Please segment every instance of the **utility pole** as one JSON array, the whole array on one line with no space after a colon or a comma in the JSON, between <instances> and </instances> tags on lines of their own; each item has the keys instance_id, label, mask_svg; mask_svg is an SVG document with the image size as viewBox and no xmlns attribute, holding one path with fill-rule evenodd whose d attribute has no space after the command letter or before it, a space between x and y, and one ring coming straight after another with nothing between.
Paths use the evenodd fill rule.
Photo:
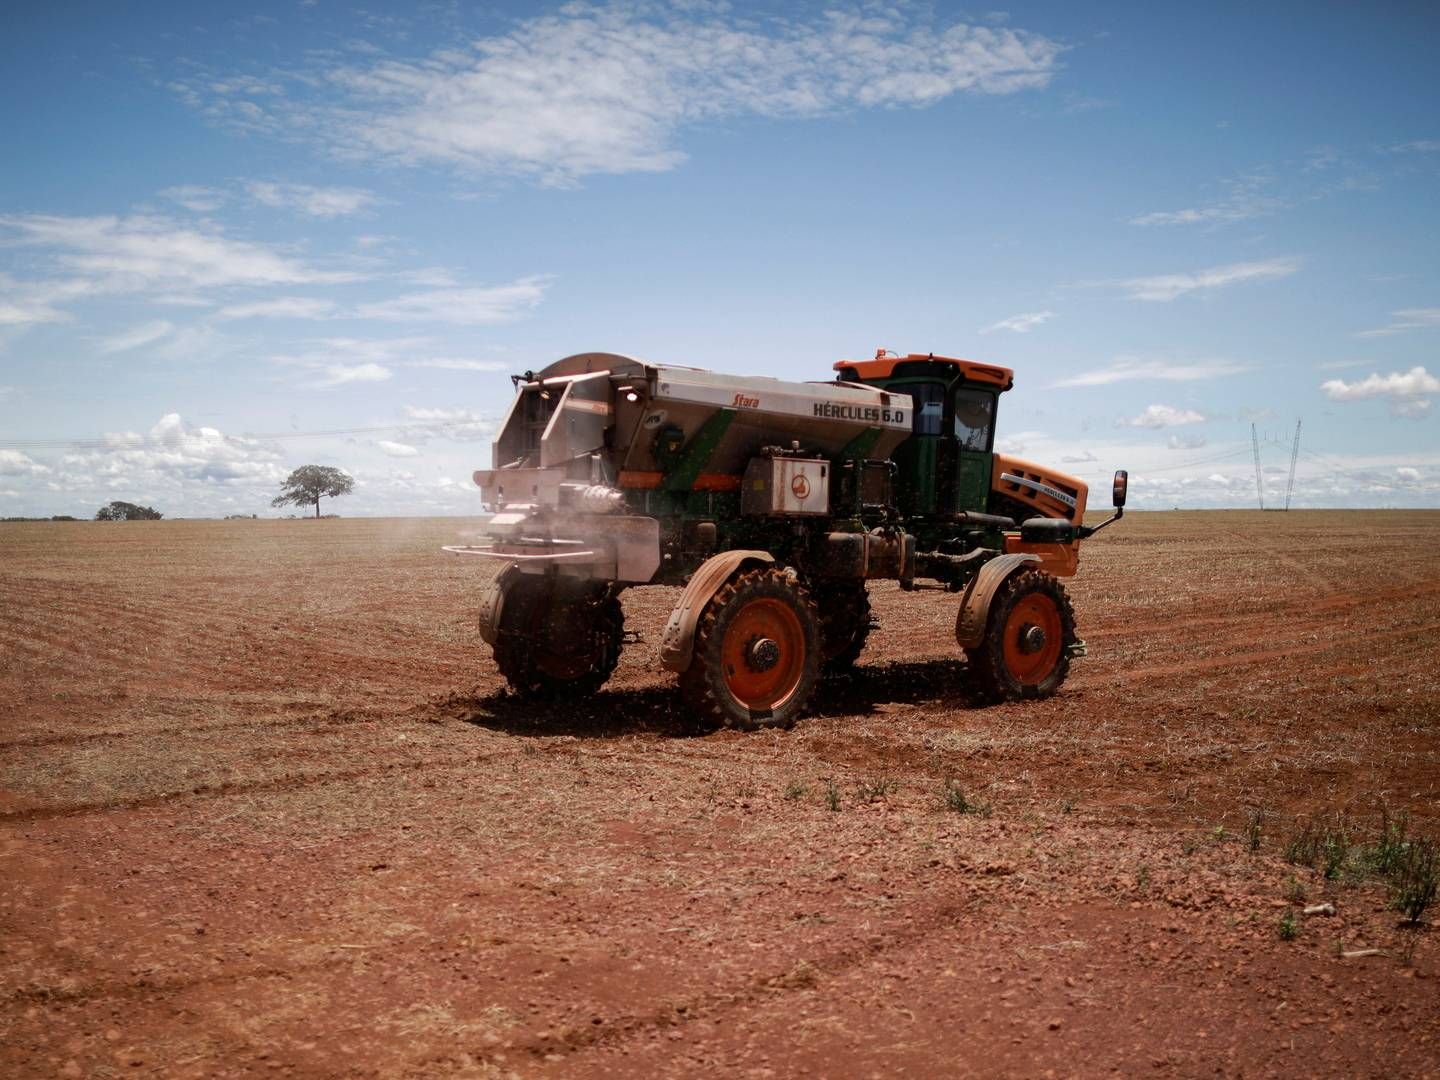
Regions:
<instances>
[{"instance_id":1,"label":"utility pole","mask_svg":"<svg viewBox=\"0 0 1440 1080\"><path fill-rule=\"evenodd\" d=\"M1292 455L1285 499L1285 510L1289 511L1294 484L1302 419L1297 417L1297 421L1292 448Z\"/></svg>"},{"instance_id":2,"label":"utility pole","mask_svg":"<svg viewBox=\"0 0 1440 1080\"><path fill-rule=\"evenodd\" d=\"M1258 436L1255 424L1252 421L1252 442L1260 510L1264 511L1264 486L1259 454L1259 445Z\"/></svg>"}]
</instances>

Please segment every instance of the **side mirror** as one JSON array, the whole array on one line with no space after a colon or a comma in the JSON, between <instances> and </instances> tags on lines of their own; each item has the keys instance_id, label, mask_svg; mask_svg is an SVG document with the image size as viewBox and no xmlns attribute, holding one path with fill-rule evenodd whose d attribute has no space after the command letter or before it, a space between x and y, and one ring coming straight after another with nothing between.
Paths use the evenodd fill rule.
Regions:
<instances>
[{"instance_id":1,"label":"side mirror","mask_svg":"<svg viewBox=\"0 0 1440 1080\"><path fill-rule=\"evenodd\" d=\"M1128 472L1124 470L1117 470L1114 475L1113 486L1113 504L1116 509L1121 509L1125 506L1128 484Z\"/></svg>"}]
</instances>

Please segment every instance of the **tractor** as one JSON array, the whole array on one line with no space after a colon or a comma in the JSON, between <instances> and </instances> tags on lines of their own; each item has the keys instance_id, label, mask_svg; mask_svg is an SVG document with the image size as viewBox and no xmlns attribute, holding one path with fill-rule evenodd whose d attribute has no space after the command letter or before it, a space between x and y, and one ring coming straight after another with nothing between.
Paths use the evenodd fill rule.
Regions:
<instances>
[{"instance_id":1,"label":"tractor","mask_svg":"<svg viewBox=\"0 0 1440 1080\"><path fill-rule=\"evenodd\" d=\"M656 364L613 353L581 353L512 377L516 394L494 441L492 467L473 473L492 516L486 545L447 546L447 551L503 563L481 594L478 631L517 694L550 699L594 694L612 674L627 638L619 597L627 587L652 585L684 586L658 644L660 663L679 676L680 692L699 720L735 728L789 727L803 710L819 678L854 666L874 625L866 583L893 579L902 590L941 589L957 594L955 633L973 695L986 702L1047 698L1060 689L1072 660L1086 652L1062 581L1077 570L1079 542L1123 516L1127 473L1115 473L1113 515L1097 525L1084 524L1088 485L1073 477L993 450L998 398L1014 384L1008 368L927 353L900 355L881 349L872 359L839 361L832 382L796 382Z\"/></svg>"}]
</instances>

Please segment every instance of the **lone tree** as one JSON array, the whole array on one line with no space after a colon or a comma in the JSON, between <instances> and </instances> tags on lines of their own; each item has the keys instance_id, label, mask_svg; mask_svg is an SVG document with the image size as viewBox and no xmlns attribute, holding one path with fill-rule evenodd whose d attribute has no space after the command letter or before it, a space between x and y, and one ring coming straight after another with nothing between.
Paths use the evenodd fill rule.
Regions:
<instances>
[{"instance_id":1,"label":"lone tree","mask_svg":"<svg viewBox=\"0 0 1440 1080\"><path fill-rule=\"evenodd\" d=\"M320 498L325 497L336 497L348 494L353 490L354 481L349 475L334 467L314 465L307 465L295 469L283 483L281 494L272 500L272 506L278 507L290 504L304 506L314 505L316 518L320 518Z\"/></svg>"},{"instance_id":2,"label":"lone tree","mask_svg":"<svg viewBox=\"0 0 1440 1080\"><path fill-rule=\"evenodd\" d=\"M95 521L161 520L162 513L151 508L122 501L112 501L106 506L96 512Z\"/></svg>"}]
</instances>

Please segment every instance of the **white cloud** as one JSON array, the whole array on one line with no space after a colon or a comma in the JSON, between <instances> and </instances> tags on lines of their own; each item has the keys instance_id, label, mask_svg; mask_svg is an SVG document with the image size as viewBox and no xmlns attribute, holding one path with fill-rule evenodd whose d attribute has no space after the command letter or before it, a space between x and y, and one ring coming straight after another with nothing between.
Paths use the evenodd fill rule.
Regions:
<instances>
[{"instance_id":1,"label":"white cloud","mask_svg":"<svg viewBox=\"0 0 1440 1080\"><path fill-rule=\"evenodd\" d=\"M1193 363L1178 363L1162 360L1148 360L1132 357L1119 357L1107 367L1081 373L1053 383L1052 387L1077 387L1107 385L1119 382L1141 380L1178 381L1195 381L1216 378L1249 370L1248 366L1228 360L1212 360Z\"/></svg>"},{"instance_id":2,"label":"white cloud","mask_svg":"<svg viewBox=\"0 0 1440 1080\"><path fill-rule=\"evenodd\" d=\"M1274 211L1285 205L1283 200L1265 193L1273 178L1262 175L1253 175L1237 179L1224 181L1225 195L1201 206L1172 211L1151 212L1131 218L1130 224L1142 226L1206 224L1226 224L1252 219Z\"/></svg>"},{"instance_id":3,"label":"white cloud","mask_svg":"<svg viewBox=\"0 0 1440 1080\"><path fill-rule=\"evenodd\" d=\"M228 200L228 193L218 188L196 185L177 185L163 190L158 194L190 210L201 213L217 210Z\"/></svg>"},{"instance_id":4,"label":"white cloud","mask_svg":"<svg viewBox=\"0 0 1440 1080\"><path fill-rule=\"evenodd\" d=\"M64 454L56 467L55 487L60 491L97 498L125 498L156 504L167 491L172 499L182 487L193 484L231 486L275 484L286 475L278 449L247 438L226 435L211 426L191 427L176 413L168 413L144 435L131 432L108 434L104 449Z\"/></svg>"},{"instance_id":5,"label":"white cloud","mask_svg":"<svg viewBox=\"0 0 1440 1080\"><path fill-rule=\"evenodd\" d=\"M1392 145L1386 148L1389 153L1431 153L1440 152L1440 140L1423 139Z\"/></svg>"},{"instance_id":6,"label":"white cloud","mask_svg":"<svg viewBox=\"0 0 1440 1080\"><path fill-rule=\"evenodd\" d=\"M174 326L166 320L156 320L134 326L100 341L98 351L102 354L111 354L130 350L156 342L170 335L174 330Z\"/></svg>"},{"instance_id":7,"label":"white cloud","mask_svg":"<svg viewBox=\"0 0 1440 1080\"><path fill-rule=\"evenodd\" d=\"M1409 418L1418 419L1428 414L1431 407L1430 395L1440 393L1440 380L1433 376L1422 366L1417 366L1406 372L1394 372L1384 375L1375 372L1361 380L1352 382L1336 379L1322 383L1320 389L1330 400L1341 402L1380 398L1388 399L1392 413Z\"/></svg>"},{"instance_id":8,"label":"white cloud","mask_svg":"<svg viewBox=\"0 0 1440 1080\"><path fill-rule=\"evenodd\" d=\"M66 321L69 317L66 313L42 301L10 296L0 299L0 326L24 326L42 323L53 323Z\"/></svg>"},{"instance_id":9,"label":"white cloud","mask_svg":"<svg viewBox=\"0 0 1440 1080\"><path fill-rule=\"evenodd\" d=\"M19 451L10 449L0 449L0 476L35 476L50 472L49 468Z\"/></svg>"},{"instance_id":10,"label":"white cloud","mask_svg":"<svg viewBox=\"0 0 1440 1080\"><path fill-rule=\"evenodd\" d=\"M419 456L420 450L414 446L387 440L378 440L376 444L387 456L399 458Z\"/></svg>"},{"instance_id":11,"label":"white cloud","mask_svg":"<svg viewBox=\"0 0 1440 1080\"><path fill-rule=\"evenodd\" d=\"M403 410L405 417L417 422L413 429L407 429L412 437L422 439L428 435L440 435L453 439L470 441L488 439L494 434L496 424L470 409L453 408L420 407L406 405Z\"/></svg>"},{"instance_id":12,"label":"white cloud","mask_svg":"<svg viewBox=\"0 0 1440 1080\"><path fill-rule=\"evenodd\" d=\"M321 388L329 388L358 382L363 383L385 381L392 377L391 371L378 363L367 362L353 365L331 364L324 366L321 376L311 385Z\"/></svg>"},{"instance_id":13,"label":"white cloud","mask_svg":"<svg viewBox=\"0 0 1440 1080\"><path fill-rule=\"evenodd\" d=\"M55 305L92 293L93 289L88 283L81 281L18 282L7 274L0 273L0 327L10 326L15 327L43 323L56 323L68 321L70 316Z\"/></svg>"},{"instance_id":14,"label":"white cloud","mask_svg":"<svg viewBox=\"0 0 1440 1080\"><path fill-rule=\"evenodd\" d=\"M1392 311L1392 322L1386 326L1358 332L1353 336L1360 338L1391 336L1413 330L1440 326L1440 308L1411 308Z\"/></svg>"},{"instance_id":15,"label":"white cloud","mask_svg":"<svg viewBox=\"0 0 1440 1080\"><path fill-rule=\"evenodd\" d=\"M1401 482L1408 483L1418 483L1421 479L1421 474L1419 469L1408 467L1397 467L1396 472L1397 477Z\"/></svg>"},{"instance_id":16,"label":"white cloud","mask_svg":"<svg viewBox=\"0 0 1440 1080\"><path fill-rule=\"evenodd\" d=\"M540 303L549 284L547 277L527 277L504 286L437 290L407 294L382 301L359 305L354 311L358 317L389 321L416 321L462 325L492 324L520 318Z\"/></svg>"},{"instance_id":17,"label":"white cloud","mask_svg":"<svg viewBox=\"0 0 1440 1080\"><path fill-rule=\"evenodd\" d=\"M1118 421L1116 426L1126 426L1157 429L1205 422L1206 417L1197 411L1177 408L1162 404L1152 404L1135 417Z\"/></svg>"},{"instance_id":18,"label":"white cloud","mask_svg":"<svg viewBox=\"0 0 1440 1080\"><path fill-rule=\"evenodd\" d=\"M418 59L366 61L331 71L302 73L301 84L335 89L342 100L323 103L279 96L267 85L239 100L194 77L173 86L183 99L218 120L248 130L275 131L283 127L327 142L341 154L416 164L439 163L479 171L565 182L586 174L668 170L685 160L675 138L684 125L736 116L814 117L861 108L924 107L961 92L995 95L1045 87L1056 72L1062 46L1042 36L1015 29L936 24L903 7L836 10L808 19L732 17L721 5L646 5L623 2L605 6L578 3L517 23L511 32Z\"/></svg>"},{"instance_id":19,"label":"white cloud","mask_svg":"<svg viewBox=\"0 0 1440 1080\"><path fill-rule=\"evenodd\" d=\"M1007 330L1019 333L1025 333L1054 317L1055 313L1047 310L1039 312L1019 314L999 321L980 330L979 333L986 334L1002 330Z\"/></svg>"},{"instance_id":20,"label":"white cloud","mask_svg":"<svg viewBox=\"0 0 1440 1080\"><path fill-rule=\"evenodd\" d=\"M272 363L318 370L333 364L390 364L401 363L429 350L434 346L429 337L415 336L398 338L366 338L336 337L317 339L308 343L309 347L299 353L274 355L269 358Z\"/></svg>"},{"instance_id":21,"label":"white cloud","mask_svg":"<svg viewBox=\"0 0 1440 1080\"><path fill-rule=\"evenodd\" d=\"M1224 287L1243 282L1271 279L1288 276L1298 271L1301 264L1299 258L1287 257L1253 262L1229 264L1195 272L1161 275L1121 280L1118 284L1128 292L1131 299L1160 302L1168 302L1190 293Z\"/></svg>"},{"instance_id":22,"label":"white cloud","mask_svg":"<svg viewBox=\"0 0 1440 1080\"><path fill-rule=\"evenodd\" d=\"M83 276L82 282L70 284L72 292L125 292L169 288L200 288L334 283L358 280L357 273L320 271L262 244L227 238L218 228L186 226L154 216L65 217L49 215L0 215L0 227L16 234L14 242L49 249L60 269Z\"/></svg>"},{"instance_id":23,"label":"white cloud","mask_svg":"<svg viewBox=\"0 0 1440 1080\"><path fill-rule=\"evenodd\" d=\"M1192 450L1201 448L1207 445L1207 439L1202 435L1172 435L1167 440L1167 448L1173 450Z\"/></svg>"},{"instance_id":24,"label":"white cloud","mask_svg":"<svg viewBox=\"0 0 1440 1080\"><path fill-rule=\"evenodd\" d=\"M447 370L481 372L492 372L505 370L509 365L499 361L489 361L443 358L412 361L409 366L414 367Z\"/></svg>"},{"instance_id":25,"label":"white cloud","mask_svg":"<svg viewBox=\"0 0 1440 1080\"><path fill-rule=\"evenodd\" d=\"M339 187L319 187L302 184L251 181L246 184L246 190L255 201L267 206L292 210L311 217L326 218L354 215L376 205L381 201L372 193L362 189Z\"/></svg>"},{"instance_id":26,"label":"white cloud","mask_svg":"<svg viewBox=\"0 0 1440 1080\"><path fill-rule=\"evenodd\" d=\"M1089 450L1084 450L1077 454L1063 454L1059 459L1062 464L1076 464L1097 462L1099 458Z\"/></svg>"},{"instance_id":27,"label":"white cloud","mask_svg":"<svg viewBox=\"0 0 1440 1080\"><path fill-rule=\"evenodd\" d=\"M332 317L336 312L336 304L329 300L305 297L282 297L271 300L232 305L221 308L216 314L221 319L271 318L324 319Z\"/></svg>"}]
</instances>

